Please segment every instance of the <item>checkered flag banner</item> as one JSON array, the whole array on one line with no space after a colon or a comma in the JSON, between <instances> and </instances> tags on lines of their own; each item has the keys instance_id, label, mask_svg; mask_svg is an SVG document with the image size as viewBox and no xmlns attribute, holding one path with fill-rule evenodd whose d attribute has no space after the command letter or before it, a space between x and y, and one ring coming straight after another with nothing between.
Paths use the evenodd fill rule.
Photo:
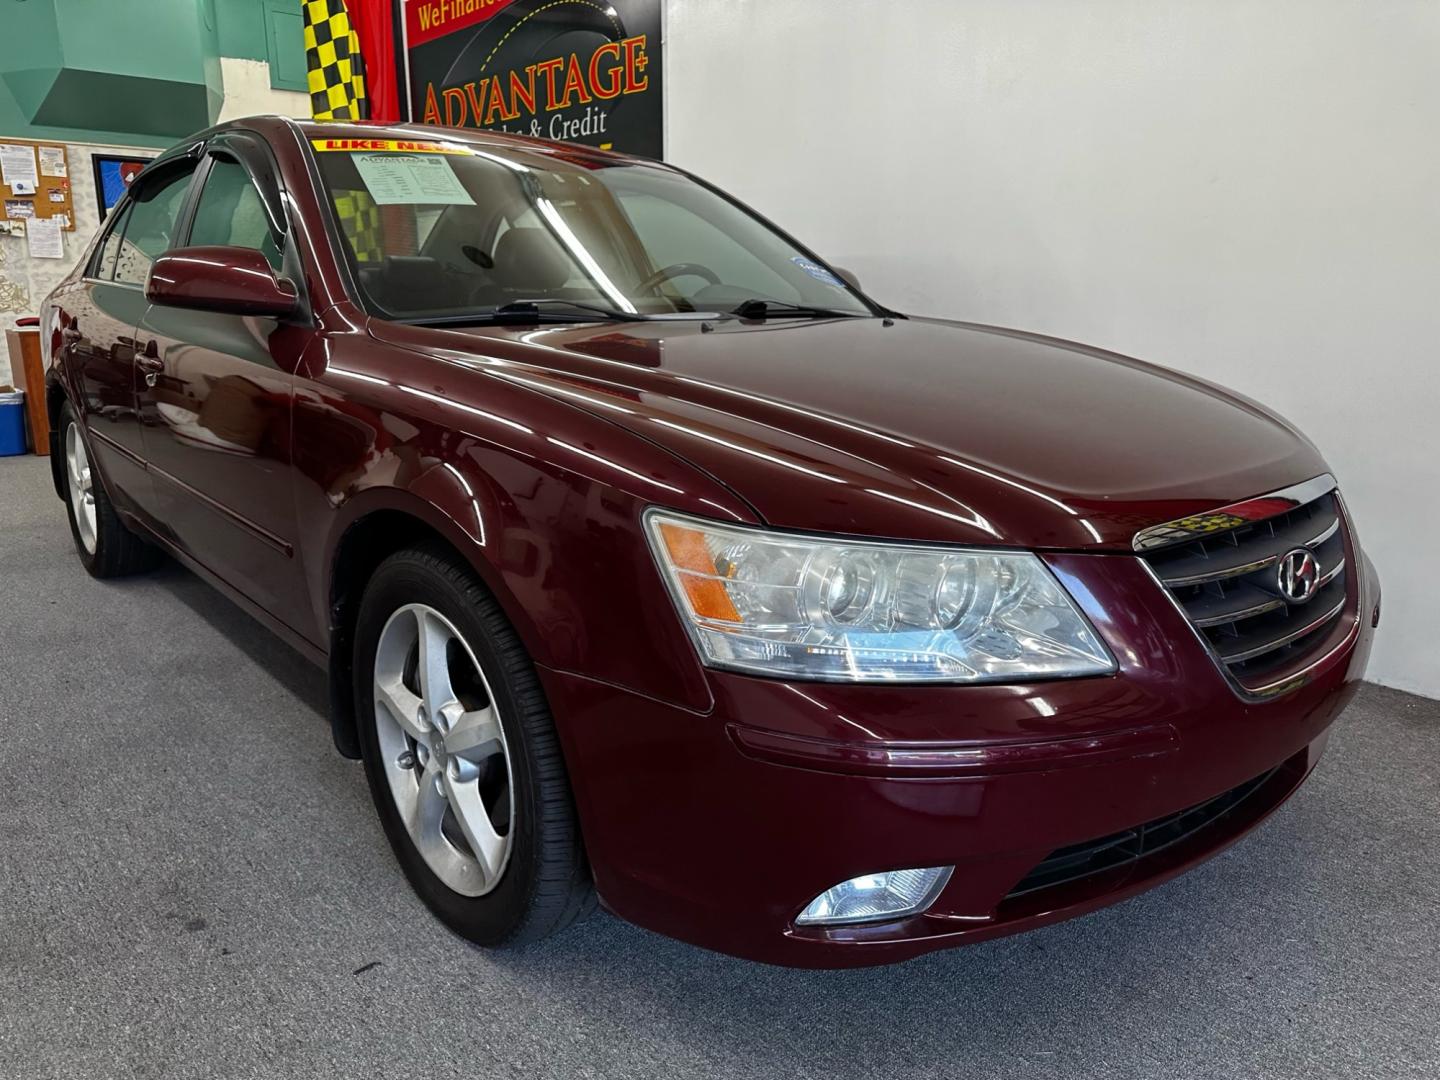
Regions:
<instances>
[{"instance_id":1,"label":"checkered flag banner","mask_svg":"<svg viewBox=\"0 0 1440 1080\"><path fill-rule=\"evenodd\" d=\"M350 23L344 0L304 0L302 6L304 18L304 40L307 62L307 77L313 118L321 120L343 120L368 119L369 109L366 95L363 59L356 34Z\"/></svg>"},{"instance_id":2,"label":"checkered flag banner","mask_svg":"<svg viewBox=\"0 0 1440 1080\"><path fill-rule=\"evenodd\" d=\"M380 262L384 256L380 210L369 192L354 190L338 190L332 193L343 233L350 242L357 261L365 263Z\"/></svg>"}]
</instances>

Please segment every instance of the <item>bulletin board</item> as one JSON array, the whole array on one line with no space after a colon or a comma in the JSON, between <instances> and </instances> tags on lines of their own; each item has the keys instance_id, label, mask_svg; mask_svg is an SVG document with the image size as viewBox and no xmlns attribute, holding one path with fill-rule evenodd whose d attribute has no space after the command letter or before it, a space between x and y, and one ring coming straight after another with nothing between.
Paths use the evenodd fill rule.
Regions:
<instances>
[{"instance_id":1,"label":"bulletin board","mask_svg":"<svg viewBox=\"0 0 1440 1080\"><path fill-rule=\"evenodd\" d=\"M0 136L0 221L29 220L35 218L52 218L63 215L66 223L61 227L71 232L76 228L67 151L63 143L43 142ZM32 165L24 165L26 150ZM33 185L28 179L33 176Z\"/></svg>"}]
</instances>

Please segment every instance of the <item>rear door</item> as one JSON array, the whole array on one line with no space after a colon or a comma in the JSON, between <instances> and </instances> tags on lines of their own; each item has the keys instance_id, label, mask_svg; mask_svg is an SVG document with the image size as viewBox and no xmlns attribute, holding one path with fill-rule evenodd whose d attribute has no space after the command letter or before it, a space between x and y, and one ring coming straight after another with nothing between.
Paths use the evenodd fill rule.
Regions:
<instances>
[{"instance_id":1,"label":"rear door","mask_svg":"<svg viewBox=\"0 0 1440 1080\"><path fill-rule=\"evenodd\" d=\"M147 305L142 286L151 261L172 243L175 225L197 163L196 158L181 158L139 178L116 209L78 287L63 294L61 311L62 337L66 345L70 370L91 437L91 454L97 458L109 492L125 510L155 514L154 492L143 466L144 449L137 397L143 377L136 364L136 330Z\"/></svg>"},{"instance_id":2,"label":"rear door","mask_svg":"<svg viewBox=\"0 0 1440 1080\"><path fill-rule=\"evenodd\" d=\"M170 538L187 553L291 627L300 629L312 621L295 549L291 437L294 374L312 334L303 322L149 305L136 337L154 370L140 389L141 414L145 417L144 448ZM286 265L287 227L273 163L256 137L229 133L211 142L197 181L197 197L182 230L184 246L239 246L262 251L276 273L304 282L296 267Z\"/></svg>"}]
</instances>

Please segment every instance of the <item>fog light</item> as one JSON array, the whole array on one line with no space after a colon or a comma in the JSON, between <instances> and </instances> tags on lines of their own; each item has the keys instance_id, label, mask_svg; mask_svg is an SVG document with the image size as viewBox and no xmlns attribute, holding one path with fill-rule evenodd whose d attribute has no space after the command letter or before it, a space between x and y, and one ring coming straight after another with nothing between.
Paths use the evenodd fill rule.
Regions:
<instances>
[{"instance_id":1,"label":"fog light","mask_svg":"<svg viewBox=\"0 0 1440 1080\"><path fill-rule=\"evenodd\" d=\"M797 925L832 925L892 919L922 911L929 907L949 880L953 866L899 870L865 875L837 884L816 897L796 919Z\"/></svg>"}]
</instances>

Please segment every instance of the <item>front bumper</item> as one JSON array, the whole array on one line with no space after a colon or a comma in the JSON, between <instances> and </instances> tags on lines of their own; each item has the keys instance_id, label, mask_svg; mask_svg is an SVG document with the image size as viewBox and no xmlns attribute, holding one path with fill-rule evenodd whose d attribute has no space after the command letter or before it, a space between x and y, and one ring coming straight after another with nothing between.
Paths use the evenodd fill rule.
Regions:
<instances>
[{"instance_id":1,"label":"front bumper","mask_svg":"<svg viewBox=\"0 0 1440 1080\"><path fill-rule=\"evenodd\" d=\"M1372 567L1364 561L1348 645L1330 655L1297 690L1262 703L1237 696L1180 614L1134 558L1101 555L1049 557L1080 603L1120 661L1115 676L1015 685L928 687L791 683L710 671L715 707L702 715L575 674L542 671L569 762L587 849L603 904L636 924L700 945L764 962L811 967L837 967L894 962L936 949L1033 928L1103 906L1165 881L1238 839L1291 795L1320 758L1330 725L1354 692L1367 661L1379 591ZM1269 773L1239 806L1177 842L1110 870L1012 896L1022 879L1058 849L1109 836L1202 803ZM955 874L927 913L887 922L839 927L795 927L794 918L818 893L844 879L883 870L954 864Z\"/></svg>"}]
</instances>

